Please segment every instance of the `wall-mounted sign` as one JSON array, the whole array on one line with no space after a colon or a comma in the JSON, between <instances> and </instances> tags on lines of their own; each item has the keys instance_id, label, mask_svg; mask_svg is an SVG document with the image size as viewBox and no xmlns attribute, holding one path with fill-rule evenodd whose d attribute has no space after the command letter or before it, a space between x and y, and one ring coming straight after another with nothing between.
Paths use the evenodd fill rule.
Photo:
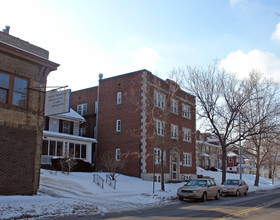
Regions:
<instances>
[{"instance_id":1,"label":"wall-mounted sign","mask_svg":"<svg viewBox=\"0 0 280 220\"><path fill-rule=\"evenodd\" d=\"M70 111L70 107L71 91L69 88L68 90L58 91L50 91L46 93L45 108L45 116L55 115L57 114L66 113Z\"/></svg>"}]
</instances>

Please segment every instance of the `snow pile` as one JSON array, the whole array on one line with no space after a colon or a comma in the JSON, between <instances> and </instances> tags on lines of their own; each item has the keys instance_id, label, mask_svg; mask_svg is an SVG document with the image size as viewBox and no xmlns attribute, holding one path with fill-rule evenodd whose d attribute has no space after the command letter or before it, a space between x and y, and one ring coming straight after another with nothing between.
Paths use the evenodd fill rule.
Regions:
<instances>
[{"instance_id":1,"label":"snow pile","mask_svg":"<svg viewBox=\"0 0 280 220\"><path fill-rule=\"evenodd\" d=\"M37 196L0 196L0 219L29 218L49 217L54 216L71 215L69 214L82 215L109 212L118 212L128 210L132 210L164 204L172 202L176 197L176 191L183 183L169 183L165 184L165 191L160 191L160 183L155 183L155 194L153 194L153 183L149 181L143 181L142 179L121 175L117 177L117 183L116 190L104 183L104 190L92 182L93 177L93 173L70 173L70 175L47 170L41 170L41 179L40 188ZM254 180L255 176L243 174L243 178L249 186L249 191L275 188L280 185L280 181L276 181L275 185L271 185L271 180L264 178L260 178L260 187L254 187ZM201 174L215 178L217 183L221 183L221 172L206 171L198 167L197 174ZM227 174L227 178L239 178L239 174ZM106 173L97 173L105 180Z\"/></svg>"}]
</instances>

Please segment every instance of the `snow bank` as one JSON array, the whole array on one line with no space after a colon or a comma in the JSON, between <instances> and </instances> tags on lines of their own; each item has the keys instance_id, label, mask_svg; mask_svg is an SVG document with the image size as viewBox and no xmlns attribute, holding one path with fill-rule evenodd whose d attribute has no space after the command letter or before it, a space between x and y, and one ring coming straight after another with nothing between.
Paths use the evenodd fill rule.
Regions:
<instances>
[{"instance_id":1,"label":"snow bank","mask_svg":"<svg viewBox=\"0 0 280 220\"><path fill-rule=\"evenodd\" d=\"M172 202L176 197L176 191L183 183L170 184L172 183L165 184L165 191L160 191L160 183L155 183L155 194L153 194L153 183L149 181L143 181L142 179L121 175L117 177L117 186L115 190L104 183L104 189L102 189L93 182L93 173L71 173L68 175L61 172L57 172L41 169L41 177L40 188L37 196L0 196L0 219L29 218L35 218L68 215L73 214L80 215L109 212L132 210L164 204ZM260 187L254 187L254 180L255 176L243 174L243 178L249 186L249 191L268 189L276 187L280 185L280 181L276 181L275 185L271 185L271 180L260 177ZM201 174L215 178L217 183L221 183L221 172L206 171L198 167L197 174ZM239 174L227 174L227 178L239 178ZM105 180L106 173L97 173Z\"/></svg>"}]
</instances>

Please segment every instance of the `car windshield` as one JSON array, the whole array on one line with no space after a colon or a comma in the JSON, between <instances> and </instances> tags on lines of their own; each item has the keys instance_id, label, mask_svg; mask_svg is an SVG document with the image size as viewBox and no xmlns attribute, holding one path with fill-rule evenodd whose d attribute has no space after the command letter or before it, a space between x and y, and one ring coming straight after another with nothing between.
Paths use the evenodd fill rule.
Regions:
<instances>
[{"instance_id":1,"label":"car windshield","mask_svg":"<svg viewBox=\"0 0 280 220\"><path fill-rule=\"evenodd\" d=\"M206 187L207 185L207 181L205 180L192 180L185 185L190 186L199 186Z\"/></svg>"},{"instance_id":2,"label":"car windshield","mask_svg":"<svg viewBox=\"0 0 280 220\"><path fill-rule=\"evenodd\" d=\"M226 180L223 185L239 185L239 181L237 180Z\"/></svg>"}]
</instances>

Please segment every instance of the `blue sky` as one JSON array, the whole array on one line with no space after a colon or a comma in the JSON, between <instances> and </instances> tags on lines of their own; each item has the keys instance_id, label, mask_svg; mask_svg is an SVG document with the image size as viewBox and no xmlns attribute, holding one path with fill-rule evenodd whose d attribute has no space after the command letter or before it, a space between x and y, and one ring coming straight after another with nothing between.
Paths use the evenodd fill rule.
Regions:
<instances>
[{"instance_id":1,"label":"blue sky","mask_svg":"<svg viewBox=\"0 0 280 220\"><path fill-rule=\"evenodd\" d=\"M0 20L0 28L3 29L7 25L11 25L10 34L46 49L50 52L50 60L61 64L58 70L50 74L48 80L48 85L67 85L73 90L94 86L98 84L98 74L103 73L105 78L145 68L164 79L168 78L168 73L174 68L185 65L200 66L206 66L216 59L220 60L222 67L243 77L249 74L252 69L256 69L277 80L280 80L280 14L280 1L274 0L118 0L0 0L1 7Z\"/></svg>"}]
</instances>

